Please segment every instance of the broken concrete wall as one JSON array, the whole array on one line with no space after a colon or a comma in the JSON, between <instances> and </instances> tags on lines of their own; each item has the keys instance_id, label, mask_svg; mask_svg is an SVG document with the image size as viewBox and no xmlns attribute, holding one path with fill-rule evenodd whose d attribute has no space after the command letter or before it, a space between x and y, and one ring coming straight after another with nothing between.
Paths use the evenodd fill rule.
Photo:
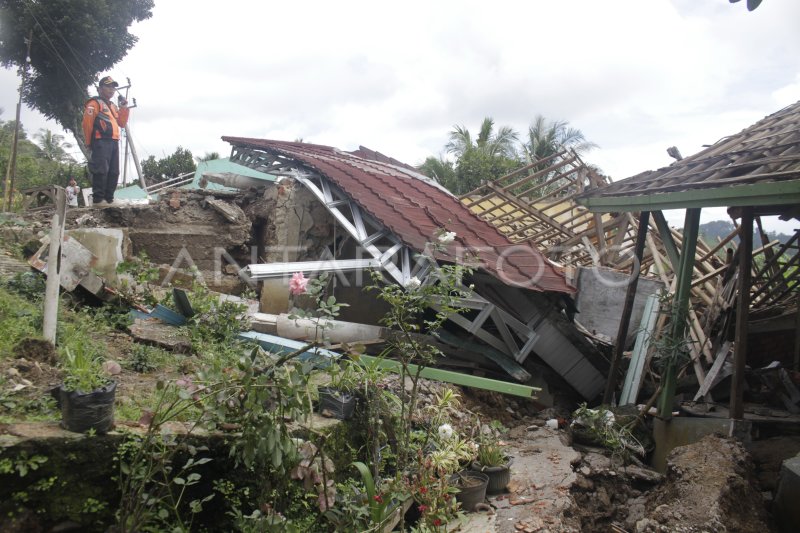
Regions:
<instances>
[{"instance_id":1,"label":"broken concrete wall","mask_svg":"<svg viewBox=\"0 0 800 533\"><path fill-rule=\"evenodd\" d=\"M96 272L109 283L113 285L117 283L117 266L130 255L130 241L127 228L81 228L67 231L66 233L87 248L97 259L93 267Z\"/></svg>"},{"instance_id":2,"label":"broken concrete wall","mask_svg":"<svg viewBox=\"0 0 800 533\"><path fill-rule=\"evenodd\" d=\"M603 267L579 267L576 278L578 293L575 299L579 312L575 319L588 330L609 338L613 342L616 338L631 274ZM660 291L665 286L661 281L639 277L627 341L627 345L631 345L638 331L647 297Z\"/></svg>"},{"instance_id":3,"label":"broken concrete wall","mask_svg":"<svg viewBox=\"0 0 800 533\"><path fill-rule=\"evenodd\" d=\"M256 260L251 262L282 262L312 260L317 260L332 252L335 237L334 221L331 215L316 197L301 184L292 180L283 180L275 186L265 189L263 196L245 207L245 212L252 221L254 229L254 244L257 250ZM288 312L290 305L288 279L264 280L261 291L261 308L263 312L272 313Z\"/></svg>"}]
</instances>

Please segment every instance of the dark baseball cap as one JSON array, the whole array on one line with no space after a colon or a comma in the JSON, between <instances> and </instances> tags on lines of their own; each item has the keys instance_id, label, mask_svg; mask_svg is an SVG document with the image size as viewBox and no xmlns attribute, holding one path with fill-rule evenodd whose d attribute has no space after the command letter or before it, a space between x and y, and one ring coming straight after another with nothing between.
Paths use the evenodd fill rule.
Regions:
<instances>
[{"instance_id":1,"label":"dark baseball cap","mask_svg":"<svg viewBox=\"0 0 800 533\"><path fill-rule=\"evenodd\" d=\"M117 82L113 80L111 76L106 76L102 78L101 78L99 82L99 86L109 86L118 87L118 83Z\"/></svg>"}]
</instances>

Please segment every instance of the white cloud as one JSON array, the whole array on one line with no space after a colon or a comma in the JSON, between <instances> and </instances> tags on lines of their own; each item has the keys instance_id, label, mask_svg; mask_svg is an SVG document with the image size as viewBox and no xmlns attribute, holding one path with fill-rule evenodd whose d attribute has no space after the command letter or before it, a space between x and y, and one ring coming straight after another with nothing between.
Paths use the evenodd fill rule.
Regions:
<instances>
[{"instance_id":1,"label":"white cloud","mask_svg":"<svg viewBox=\"0 0 800 533\"><path fill-rule=\"evenodd\" d=\"M350 150L361 144L414 164L440 152L454 123L476 130L485 115L524 132L535 114L568 121L601 147L585 157L616 179L670 164L665 148L675 145L687 156L800 98L800 31L800 1L770 0L753 12L721 0L618 0L564 0L557 2L410 0L400 3L357 1L256 2L240 0L157 1L153 18L132 28L140 42L111 73L118 78L131 77L138 106L131 121L142 156L170 153L179 144L198 154L209 151L229 152L220 135L306 140ZM0 102L7 120L14 111L16 81L13 73L0 71ZM30 131L46 123L28 109L22 119Z\"/></svg>"}]
</instances>

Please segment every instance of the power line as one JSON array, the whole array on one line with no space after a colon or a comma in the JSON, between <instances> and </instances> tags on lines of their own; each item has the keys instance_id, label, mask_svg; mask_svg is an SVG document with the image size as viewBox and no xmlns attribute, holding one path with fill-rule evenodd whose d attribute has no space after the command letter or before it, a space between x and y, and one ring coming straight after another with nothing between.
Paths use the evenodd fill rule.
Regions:
<instances>
[{"instance_id":1,"label":"power line","mask_svg":"<svg viewBox=\"0 0 800 533\"><path fill-rule=\"evenodd\" d=\"M78 65L85 75L89 78L93 78L93 73L85 66L80 57L63 34L58 28L58 24L51 18L45 9L43 9L41 14L49 21L51 29L56 33L75 59ZM28 0L32 3L32 0Z\"/></svg>"},{"instance_id":2,"label":"power line","mask_svg":"<svg viewBox=\"0 0 800 533\"><path fill-rule=\"evenodd\" d=\"M27 2L26 1L25 6L41 31L43 36L46 40L55 56L62 64L72 80L81 91L85 90L74 76L69 66L60 54L44 28Z\"/></svg>"}]
</instances>

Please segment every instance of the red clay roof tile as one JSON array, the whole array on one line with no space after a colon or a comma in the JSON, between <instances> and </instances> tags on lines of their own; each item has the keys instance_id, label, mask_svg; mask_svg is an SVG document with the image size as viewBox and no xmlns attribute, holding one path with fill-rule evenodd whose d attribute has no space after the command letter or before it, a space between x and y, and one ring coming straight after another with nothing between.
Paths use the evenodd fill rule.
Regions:
<instances>
[{"instance_id":1,"label":"red clay roof tile","mask_svg":"<svg viewBox=\"0 0 800 533\"><path fill-rule=\"evenodd\" d=\"M468 249L477 253L483 269L506 284L538 291L572 293L576 290L567 283L564 275L536 249L529 245L512 243L492 225L476 216L454 196L430 180L398 161L363 147L353 153L344 152L331 147L303 143L232 137L221 138L232 145L257 149L286 156L330 179L372 216L382 223L407 245L419 251L435 238L434 232L440 228L457 233L455 240L438 259L453 262L458 256L458 249Z\"/></svg>"}]
</instances>

